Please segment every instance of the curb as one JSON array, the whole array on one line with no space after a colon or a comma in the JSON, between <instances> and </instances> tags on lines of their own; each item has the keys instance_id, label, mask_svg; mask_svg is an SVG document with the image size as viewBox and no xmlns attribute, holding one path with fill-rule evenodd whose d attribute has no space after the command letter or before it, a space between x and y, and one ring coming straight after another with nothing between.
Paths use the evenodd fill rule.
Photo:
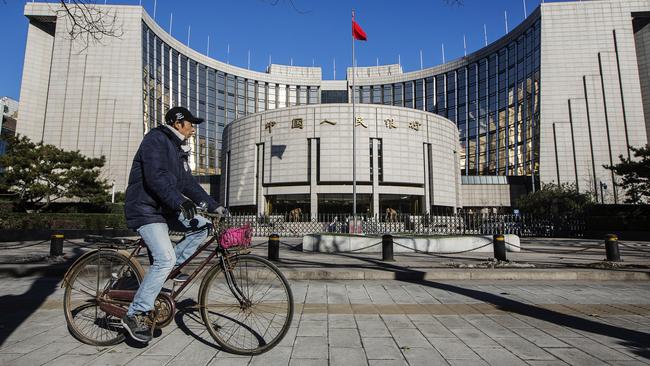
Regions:
<instances>
[{"instance_id":1,"label":"curb","mask_svg":"<svg viewBox=\"0 0 650 366\"><path fill-rule=\"evenodd\" d=\"M288 280L406 280L410 281L425 280L491 280L495 281L508 280L543 281L650 281L650 272L637 272L612 270L566 269L534 269L526 268L518 270L506 269L442 269L393 271L389 270L370 269L331 268L325 269L296 269L279 267ZM31 276L63 277L70 264L61 262L60 264L0 264L0 278L15 278Z\"/></svg>"},{"instance_id":2,"label":"curb","mask_svg":"<svg viewBox=\"0 0 650 366\"><path fill-rule=\"evenodd\" d=\"M500 269L467 270L449 269L437 269L422 271L413 270L399 271L375 270L369 269L359 270L340 268L342 269L312 270L296 270L283 268L282 272L287 279L294 280L409 280L413 281L422 280L497 280L556 281L645 281L650 280L650 272L635 272L563 269L539 270L524 269L520 270Z\"/></svg>"}]
</instances>

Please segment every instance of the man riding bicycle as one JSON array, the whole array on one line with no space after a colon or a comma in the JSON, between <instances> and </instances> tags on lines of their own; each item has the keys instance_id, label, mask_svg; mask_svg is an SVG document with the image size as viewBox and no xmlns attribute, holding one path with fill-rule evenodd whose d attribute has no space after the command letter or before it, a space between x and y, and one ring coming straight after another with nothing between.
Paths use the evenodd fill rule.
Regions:
<instances>
[{"instance_id":1,"label":"man riding bicycle","mask_svg":"<svg viewBox=\"0 0 650 366\"><path fill-rule=\"evenodd\" d=\"M197 214L197 207L195 203L205 202L209 212L223 213L224 209L204 190L192 176L188 161L190 150L188 139L196 133L194 125L202 123L203 119L194 117L185 107L173 107L165 115L166 125L159 126L145 135L134 158L130 173L125 202L125 213L128 228L138 232L146 244L153 258L153 263L144 278L126 314L122 319L122 325L135 340L146 343L152 339L151 329L145 321L154 307L154 302L174 266L182 263L194 253L198 247L207 237L211 224L209 220ZM187 233L174 249L168 233L170 229L181 231ZM188 275L182 274L173 280L182 281L187 280Z\"/></svg>"}]
</instances>

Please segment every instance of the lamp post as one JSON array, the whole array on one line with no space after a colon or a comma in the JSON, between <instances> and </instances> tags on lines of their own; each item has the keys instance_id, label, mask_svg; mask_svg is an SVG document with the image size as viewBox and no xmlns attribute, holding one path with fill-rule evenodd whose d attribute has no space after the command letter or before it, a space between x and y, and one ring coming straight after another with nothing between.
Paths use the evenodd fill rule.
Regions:
<instances>
[{"instance_id":1,"label":"lamp post","mask_svg":"<svg viewBox=\"0 0 650 366\"><path fill-rule=\"evenodd\" d=\"M111 202L114 203L115 203L115 180L112 180L112 185Z\"/></svg>"},{"instance_id":2,"label":"lamp post","mask_svg":"<svg viewBox=\"0 0 650 366\"><path fill-rule=\"evenodd\" d=\"M607 190L607 184L601 181L600 182L600 186L601 200L601 204L604 204L604 190Z\"/></svg>"},{"instance_id":3,"label":"lamp post","mask_svg":"<svg viewBox=\"0 0 650 366\"><path fill-rule=\"evenodd\" d=\"M575 141L573 133L573 127L572 120L568 122L553 122L553 132L554 138L555 158L556 168L557 182L559 186L561 184L560 177L560 171L559 164L560 160L559 158L558 151L557 136L556 125L561 124L570 124L571 139L573 147L573 161L574 165L575 177L576 191L579 192L579 186L577 168L575 146ZM570 106L570 99L569 104Z\"/></svg>"}]
</instances>

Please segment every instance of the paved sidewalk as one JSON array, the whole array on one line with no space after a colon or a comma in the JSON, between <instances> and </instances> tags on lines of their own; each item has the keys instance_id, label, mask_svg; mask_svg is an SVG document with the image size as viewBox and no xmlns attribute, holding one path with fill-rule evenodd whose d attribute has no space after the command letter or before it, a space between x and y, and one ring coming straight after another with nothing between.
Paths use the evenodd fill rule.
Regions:
<instances>
[{"instance_id":1,"label":"paved sidewalk","mask_svg":"<svg viewBox=\"0 0 650 366\"><path fill-rule=\"evenodd\" d=\"M291 281L297 307L291 329L281 344L266 354L254 357L237 356L219 351L201 323L200 316L191 308L182 309L171 324L145 348L129 342L110 347L95 347L82 344L70 336L66 328L61 303L63 293L56 278L26 277L0 283L0 364L5 365L213 365L217 366L230 365L474 365L650 365L650 285L646 282L588 282L456 281L446 282L424 281ZM185 296L195 297L198 283Z\"/></svg>"},{"instance_id":2,"label":"paved sidewalk","mask_svg":"<svg viewBox=\"0 0 650 366\"><path fill-rule=\"evenodd\" d=\"M521 238L522 252L507 252L510 263L494 263L492 253L467 253L450 255L396 254L394 262L381 262L381 253L310 253L300 251L301 238L281 238L280 260L277 264L289 279L402 279L459 280L463 279L578 280L650 280L650 242L620 242L620 251L624 262L610 263L604 261L605 253L603 240L534 238ZM78 239L64 243L64 258L53 262L47 259L49 252L49 242L0 243L0 275L13 276L36 274L62 275L72 260L95 246ZM266 238L253 238L253 253L263 256L267 255ZM144 255L138 258L145 266L149 263Z\"/></svg>"}]
</instances>

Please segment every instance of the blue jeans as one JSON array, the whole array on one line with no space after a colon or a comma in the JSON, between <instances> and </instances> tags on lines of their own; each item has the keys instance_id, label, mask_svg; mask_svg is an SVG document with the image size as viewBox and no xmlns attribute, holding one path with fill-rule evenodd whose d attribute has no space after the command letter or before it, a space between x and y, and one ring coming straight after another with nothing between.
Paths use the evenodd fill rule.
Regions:
<instances>
[{"instance_id":1,"label":"blue jeans","mask_svg":"<svg viewBox=\"0 0 650 366\"><path fill-rule=\"evenodd\" d=\"M180 214L177 219L167 223L155 223L144 225L136 229L146 244L153 257L154 261L144 278L126 314L131 316L138 312L145 312L153 310L155 301L173 267L181 264L194 253L200 244L204 242L208 234L208 228L211 223L204 217L197 215L191 220L187 220ZM174 248L169 236L169 227L173 230L188 232L183 239Z\"/></svg>"}]
</instances>

